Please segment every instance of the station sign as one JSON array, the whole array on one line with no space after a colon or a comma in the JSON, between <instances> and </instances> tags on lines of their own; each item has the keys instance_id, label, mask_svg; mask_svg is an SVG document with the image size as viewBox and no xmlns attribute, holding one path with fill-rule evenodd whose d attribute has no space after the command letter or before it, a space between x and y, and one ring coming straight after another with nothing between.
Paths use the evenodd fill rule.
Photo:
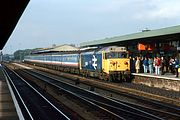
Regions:
<instances>
[{"instance_id":1,"label":"station sign","mask_svg":"<svg viewBox=\"0 0 180 120\"><path fill-rule=\"evenodd\" d=\"M139 43L138 46L138 50L143 50L141 51L146 50L150 51L155 49L155 48L154 44L147 44Z\"/></svg>"}]
</instances>

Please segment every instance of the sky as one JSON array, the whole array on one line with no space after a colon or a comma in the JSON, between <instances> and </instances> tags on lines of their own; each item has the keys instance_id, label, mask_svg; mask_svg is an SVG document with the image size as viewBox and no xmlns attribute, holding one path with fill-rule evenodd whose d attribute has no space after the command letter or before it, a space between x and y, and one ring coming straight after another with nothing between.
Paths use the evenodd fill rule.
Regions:
<instances>
[{"instance_id":1,"label":"sky","mask_svg":"<svg viewBox=\"0 0 180 120\"><path fill-rule=\"evenodd\" d=\"M77 46L83 42L102 39L109 37L119 36L134 33L140 32L144 29L147 28L151 30L180 25L180 0L30 0L29 4L21 17L17 25L5 46L3 49L3 54L11 54L18 50L38 48L45 47L49 47L54 44L58 45L67 44L74 44Z\"/></svg>"}]
</instances>

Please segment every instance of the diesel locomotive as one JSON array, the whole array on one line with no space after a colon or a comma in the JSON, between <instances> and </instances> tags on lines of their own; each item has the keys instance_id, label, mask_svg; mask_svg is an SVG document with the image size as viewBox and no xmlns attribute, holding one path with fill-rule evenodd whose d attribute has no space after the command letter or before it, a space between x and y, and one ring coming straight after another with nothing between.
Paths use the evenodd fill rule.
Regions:
<instances>
[{"instance_id":1,"label":"diesel locomotive","mask_svg":"<svg viewBox=\"0 0 180 120\"><path fill-rule=\"evenodd\" d=\"M75 51L71 52L62 52L43 54L36 54L30 55L25 57L24 62L40 66L67 72L79 74L86 77L95 77L103 80L110 81L125 81L130 80L130 60L128 57L128 52L125 47L112 46L108 46L108 47L99 48L95 48L86 50Z\"/></svg>"}]
</instances>

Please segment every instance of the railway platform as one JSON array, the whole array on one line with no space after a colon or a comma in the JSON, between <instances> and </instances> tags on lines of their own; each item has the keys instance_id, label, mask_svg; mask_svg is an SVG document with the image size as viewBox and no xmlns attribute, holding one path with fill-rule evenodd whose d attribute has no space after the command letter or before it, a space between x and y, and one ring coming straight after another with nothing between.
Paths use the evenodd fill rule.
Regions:
<instances>
[{"instance_id":1,"label":"railway platform","mask_svg":"<svg viewBox=\"0 0 180 120\"><path fill-rule=\"evenodd\" d=\"M15 106L13 100L11 96L10 91L9 89L3 73L2 68L0 65L0 120L19 120L19 118L17 114Z\"/></svg>"},{"instance_id":2,"label":"railway platform","mask_svg":"<svg viewBox=\"0 0 180 120\"><path fill-rule=\"evenodd\" d=\"M142 84L153 87L161 88L169 90L178 91L180 91L180 78L176 78L175 75L170 74L172 73L167 73L163 75L158 75L147 73L132 73L133 77L133 83Z\"/></svg>"}]
</instances>

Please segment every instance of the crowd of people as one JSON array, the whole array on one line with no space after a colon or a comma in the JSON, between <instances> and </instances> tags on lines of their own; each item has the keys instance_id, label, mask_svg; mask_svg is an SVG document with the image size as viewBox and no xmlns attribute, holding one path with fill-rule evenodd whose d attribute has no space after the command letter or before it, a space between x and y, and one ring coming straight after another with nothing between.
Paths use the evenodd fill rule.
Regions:
<instances>
[{"instance_id":1,"label":"crowd of people","mask_svg":"<svg viewBox=\"0 0 180 120\"><path fill-rule=\"evenodd\" d=\"M168 72L169 74L169 72L173 74L177 77L178 77L179 59L178 61L177 57L173 58L173 57L168 58L168 59L164 57L153 57L155 58L147 57L133 57L135 58L131 58L131 72L134 73L148 73L158 75L162 75Z\"/></svg>"}]
</instances>

